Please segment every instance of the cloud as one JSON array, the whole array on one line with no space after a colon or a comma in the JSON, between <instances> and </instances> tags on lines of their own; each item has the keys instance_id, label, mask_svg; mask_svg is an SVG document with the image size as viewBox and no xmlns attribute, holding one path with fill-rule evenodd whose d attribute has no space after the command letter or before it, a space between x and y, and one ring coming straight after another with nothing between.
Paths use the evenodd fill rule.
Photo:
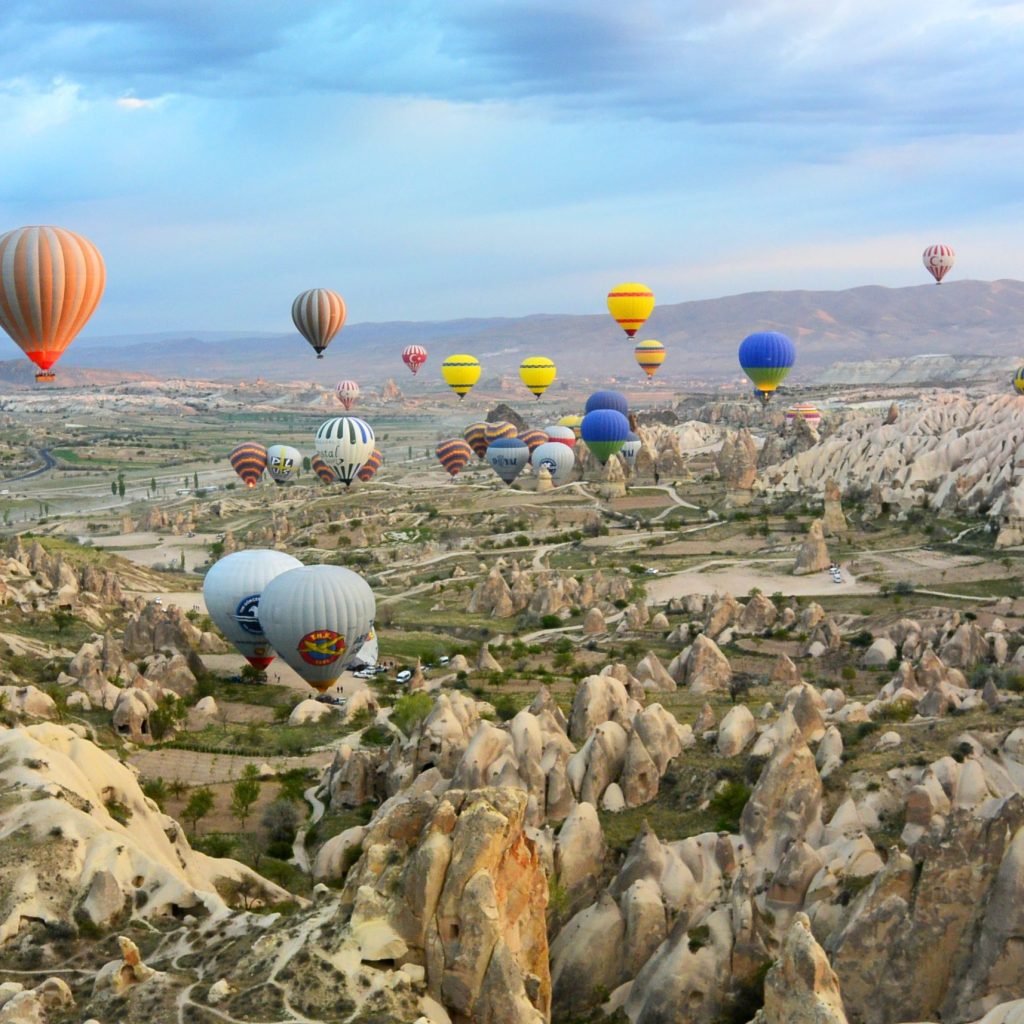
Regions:
<instances>
[{"instance_id":1,"label":"cloud","mask_svg":"<svg viewBox=\"0 0 1024 1024\"><path fill-rule=\"evenodd\" d=\"M154 109L158 104L160 99L144 99L132 96L121 96L116 101L117 106L124 109L131 110Z\"/></svg>"}]
</instances>

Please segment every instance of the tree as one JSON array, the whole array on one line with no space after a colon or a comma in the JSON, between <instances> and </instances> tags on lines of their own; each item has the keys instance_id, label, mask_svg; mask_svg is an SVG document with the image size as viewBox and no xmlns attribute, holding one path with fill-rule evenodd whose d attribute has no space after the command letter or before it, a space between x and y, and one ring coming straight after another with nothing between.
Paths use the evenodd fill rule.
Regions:
<instances>
[{"instance_id":1,"label":"tree","mask_svg":"<svg viewBox=\"0 0 1024 1024\"><path fill-rule=\"evenodd\" d=\"M193 791L181 815L186 821L191 821L193 834L197 834L198 822L210 812L214 805L214 795L210 787L203 786Z\"/></svg>"},{"instance_id":2,"label":"tree","mask_svg":"<svg viewBox=\"0 0 1024 1024\"><path fill-rule=\"evenodd\" d=\"M143 780L141 787L144 794L155 802L160 810L164 810L168 794L168 788L166 783L162 778L158 777L153 779L147 779Z\"/></svg>"},{"instance_id":3,"label":"tree","mask_svg":"<svg viewBox=\"0 0 1024 1024\"><path fill-rule=\"evenodd\" d=\"M180 571L184 572L186 567L186 563L185 554L182 548L180 552L180 556L179 565Z\"/></svg>"},{"instance_id":4,"label":"tree","mask_svg":"<svg viewBox=\"0 0 1024 1024\"><path fill-rule=\"evenodd\" d=\"M268 838L271 843L284 843L291 844L294 840L300 821L299 814L294 805L286 800L278 800L266 806L260 819L260 823Z\"/></svg>"},{"instance_id":5,"label":"tree","mask_svg":"<svg viewBox=\"0 0 1024 1024\"><path fill-rule=\"evenodd\" d=\"M157 485L154 477L152 477L150 483L150 490L153 495L155 495L157 491Z\"/></svg>"},{"instance_id":6,"label":"tree","mask_svg":"<svg viewBox=\"0 0 1024 1024\"><path fill-rule=\"evenodd\" d=\"M117 482L117 491L119 496L123 499L125 495L126 489L125 481L123 475L119 475Z\"/></svg>"},{"instance_id":7,"label":"tree","mask_svg":"<svg viewBox=\"0 0 1024 1024\"><path fill-rule=\"evenodd\" d=\"M75 621L75 617L71 612L61 608L54 608L51 613L51 617L57 629L59 634L63 634L67 627Z\"/></svg>"},{"instance_id":8,"label":"tree","mask_svg":"<svg viewBox=\"0 0 1024 1024\"><path fill-rule=\"evenodd\" d=\"M111 489L112 495L116 496L118 492L118 484L116 480L112 480L111 483Z\"/></svg>"},{"instance_id":9,"label":"tree","mask_svg":"<svg viewBox=\"0 0 1024 1024\"><path fill-rule=\"evenodd\" d=\"M194 470L193 477L193 481L194 489L197 490L199 489L198 473Z\"/></svg>"},{"instance_id":10,"label":"tree","mask_svg":"<svg viewBox=\"0 0 1024 1024\"><path fill-rule=\"evenodd\" d=\"M60 686L55 684L46 688L46 693L54 702L57 721L62 724L66 719L68 713L67 692Z\"/></svg>"},{"instance_id":11,"label":"tree","mask_svg":"<svg viewBox=\"0 0 1024 1024\"><path fill-rule=\"evenodd\" d=\"M232 814L238 821L243 831L252 806L259 797L261 786L256 765L249 764L245 768L241 777L233 786L230 806Z\"/></svg>"}]
</instances>

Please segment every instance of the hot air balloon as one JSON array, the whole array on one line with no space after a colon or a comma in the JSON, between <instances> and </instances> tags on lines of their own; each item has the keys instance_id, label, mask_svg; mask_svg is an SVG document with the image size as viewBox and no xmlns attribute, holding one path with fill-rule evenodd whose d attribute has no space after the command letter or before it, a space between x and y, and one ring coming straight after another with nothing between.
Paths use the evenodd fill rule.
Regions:
<instances>
[{"instance_id":1,"label":"hot air balloon","mask_svg":"<svg viewBox=\"0 0 1024 1024\"><path fill-rule=\"evenodd\" d=\"M418 345L409 345L403 350L402 357L403 361L414 375L418 373L419 368L427 362L427 353L426 349Z\"/></svg>"},{"instance_id":2,"label":"hot air balloon","mask_svg":"<svg viewBox=\"0 0 1024 1024\"><path fill-rule=\"evenodd\" d=\"M760 401L765 405L775 390L788 374L795 361L795 347L788 337L778 332L767 331L750 334L739 346L739 362L741 367L754 384Z\"/></svg>"},{"instance_id":3,"label":"hot air balloon","mask_svg":"<svg viewBox=\"0 0 1024 1024\"><path fill-rule=\"evenodd\" d=\"M653 292L645 285L633 282L618 284L608 293L607 302L609 312L630 338L643 326L653 310L655 303Z\"/></svg>"},{"instance_id":4,"label":"hot air balloon","mask_svg":"<svg viewBox=\"0 0 1024 1024\"><path fill-rule=\"evenodd\" d=\"M465 468L473 454L473 450L468 442L460 438L453 438L441 442L436 446L435 453L439 461L452 478L456 476Z\"/></svg>"},{"instance_id":5,"label":"hot air balloon","mask_svg":"<svg viewBox=\"0 0 1024 1024\"><path fill-rule=\"evenodd\" d=\"M311 467L322 482L326 484L331 484L337 481L337 476L328 464L318 455L314 455L311 460Z\"/></svg>"},{"instance_id":6,"label":"hot air balloon","mask_svg":"<svg viewBox=\"0 0 1024 1024\"><path fill-rule=\"evenodd\" d=\"M509 487L529 461L530 455L529 449L523 441L515 437L505 437L497 440L488 446L486 458L491 467Z\"/></svg>"},{"instance_id":7,"label":"hot air balloon","mask_svg":"<svg viewBox=\"0 0 1024 1024\"><path fill-rule=\"evenodd\" d=\"M622 448L630 433L628 420L620 411L605 408L593 410L584 416L581 426L582 438L591 452L603 466L608 459Z\"/></svg>"},{"instance_id":8,"label":"hot air balloon","mask_svg":"<svg viewBox=\"0 0 1024 1024\"><path fill-rule=\"evenodd\" d=\"M600 409L611 409L619 412L624 416L628 416L628 400L619 392L611 390L601 390L590 395L586 401L585 414Z\"/></svg>"},{"instance_id":9,"label":"hot air balloon","mask_svg":"<svg viewBox=\"0 0 1024 1024\"><path fill-rule=\"evenodd\" d=\"M535 429L528 429L518 435L527 445L531 453L538 447L549 440L547 433L541 430Z\"/></svg>"},{"instance_id":10,"label":"hot air balloon","mask_svg":"<svg viewBox=\"0 0 1024 1024\"><path fill-rule=\"evenodd\" d=\"M538 356L533 356L525 358L520 366L519 372L523 384L539 399L556 378L557 373L555 364L550 358Z\"/></svg>"},{"instance_id":11,"label":"hot air balloon","mask_svg":"<svg viewBox=\"0 0 1024 1024\"><path fill-rule=\"evenodd\" d=\"M549 441L560 443L572 449L575 445L577 440L577 436L574 430L570 427L559 424L553 424L544 428L544 431L548 436Z\"/></svg>"},{"instance_id":12,"label":"hot air balloon","mask_svg":"<svg viewBox=\"0 0 1024 1024\"><path fill-rule=\"evenodd\" d=\"M341 295L330 289L318 288L303 292L293 300L292 316L295 326L317 353L318 358L323 358L323 352L333 338L344 325L347 313L345 302Z\"/></svg>"},{"instance_id":13,"label":"hot air balloon","mask_svg":"<svg viewBox=\"0 0 1024 1024\"><path fill-rule=\"evenodd\" d=\"M357 472L357 476L360 481L364 483L368 483L373 479L383 463L383 456L381 451L375 447L370 456Z\"/></svg>"},{"instance_id":14,"label":"hot air balloon","mask_svg":"<svg viewBox=\"0 0 1024 1024\"><path fill-rule=\"evenodd\" d=\"M625 442L620 449L620 453L628 469L632 472L637 457L643 447L642 442L636 433L630 431Z\"/></svg>"},{"instance_id":15,"label":"hot air balloon","mask_svg":"<svg viewBox=\"0 0 1024 1024\"><path fill-rule=\"evenodd\" d=\"M350 379L339 382L336 388L336 396L343 407L348 411L353 407L360 394L360 389L358 383L353 380Z\"/></svg>"},{"instance_id":16,"label":"hot air balloon","mask_svg":"<svg viewBox=\"0 0 1024 1024\"><path fill-rule=\"evenodd\" d=\"M1024 367L1022 367L1017 370L1013 380L1014 387L1018 394L1024 394Z\"/></svg>"},{"instance_id":17,"label":"hot air balloon","mask_svg":"<svg viewBox=\"0 0 1024 1024\"><path fill-rule=\"evenodd\" d=\"M561 486L570 482L575 464L575 455L573 449L565 444L554 441L549 441L536 448L531 454L530 462L537 471L542 467L547 468L555 486Z\"/></svg>"},{"instance_id":18,"label":"hot air balloon","mask_svg":"<svg viewBox=\"0 0 1024 1024\"><path fill-rule=\"evenodd\" d=\"M229 458L232 467L248 488L255 488L267 466L267 450L263 445L253 442L246 442L239 445L230 453Z\"/></svg>"},{"instance_id":19,"label":"hot air balloon","mask_svg":"<svg viewBox=\"0 0 1024 1024\"><path fill-rule=\"evenodd\" d=\"M941 284L944 277L953 266L955 261L955 253L951 246L940 244L934 244L925 249L922 255L922 259L925 267L935 280L936 284Z\"/></svg>"},{"instance_id":20,"label":"hot air balloon","mask_svg":"<svg viewBox=\"0 0 1024 1024\"><path fill-rule=\"evenodd\" d=\"M375 601L371 588L361 576L347 568L331 565L317 565L292 569L277 576L264 587L259 604L260 622L267 637L279 656L310 685L321 692L327 690L355 658L372 631L375 612Z\"/></svg>"},{"instance_id":21,"label":"hot air balloon","mask_svg":"<svg viewBox=\"0 0 1024 1024\"><path fill-rule=\"evenodd\" d=\"M577 440L581 439L580 429L583 416L576 414L571 414L562 417L559 421L559 425L568 427L573 430Z\"/></svg>"},{"instance_id":22,"label":"hot air balloon","mask_svg":"<svg viewBox=\"0 0 1024 1024\"><path fill-rule=\"evenodd\" d=\"M649 379L653 379L654 375L658 372L666 357L666 347L659 341L650 339L642 341L635 346L634 351L635 360L645 373Z\"/></svg>"},{"instance_id":23,"label":"hot air balloon","mask_svg":"<svg viewBox=\"0 0 1024 1024\"><path fill-rule=\"evenodd\" d=\"M315 441L317 452L331 468L339 480L349 486L360 468L372 455L375 440L372 428L364 421L355 417L336 417L324 422L317 431Z\"/></svg>"},{"instance_id":24,"label":"hot air balloon","mask_svg":"<svg viewBox=\"0 0 1024 1024\"><path fill-rule=\"evenodd\" d=\"M272 579L284 572L301 567L302 563L287 553L266 549L248 549L229 554L218 560L205 575L203 585L204 600L210 616L221 631L251 665L263 670L273 661L274 652L262 628L258 615L261 592Z\"/></svg>"},{"instance_id":25,"label":"hot air balloon","mask_svg":"<svg viewBox=\"0 0 1024 1024\"><path fill-rule=\"evenodd\" d=\"M788 424L792 425L795 420L800 419L806 422L811 428L816 429L819 425L822 417L818 408L814 403L808 402L800 402L792 405L785 411L785 418Z\"/></svg>"},{"instance_id":26,"label":"hot air balloon","mask_svg":"<svg viewBox=\"0 0 1024 1024\"><path fill-rule=\"evenodd\" d=\"M447 357L442 365L442 374L445 381L448 385L458 396L461 401L479 379L481 372L481 367L477 359L471 355L463 354L458 354Z\"/></svg>"},{"instance_id":27,"label":"hot air balloon","mask_svg":"<svg viewBox=\"0 0 1024 1024\"><path fill-rule=\"evenodd\" d=\"M301 453L293 447L276 443L267 449L266 458L267 470L275 483L282 484L294 478L297 473L302 461Z\"/></svg>"},{"instance_id":28,"label":"hot air balloon","mask_svg":"<svg viewBox=\"0 0 1024 1024\"><path fill-rule=\"evenodd\" d=\"M0 234L0 325L39 368L36 379L41 382L55 379L51 369L91 316L100 301L105 285L105 266L98 249L82 236L58 227L48 226L28 226Z\"/></svg>"},{"instance_id":29,"label":"hot air balloon","mask_svg":"<svg viewBox=\"0 0 1024 1024\"><path fill-rule=\"evenodd\" d=\"M507 421L497 421L485 423L485 439L488 447L496 441L503 438L514 438L518 436L518 432L514 424Z\"/></svg>"},{"instance_id":30,"label":"hot air balloon","mask_svg":"<svg viewBox=\"0 0 1024 1024\"><path fill-rule=\"evenodd\" d=\"M485 422L477 422L470 425L464 432L464 438L478 458L481 459L485 458L487 446L486 431L488 424Z\"/></svg>"}]
</instances>

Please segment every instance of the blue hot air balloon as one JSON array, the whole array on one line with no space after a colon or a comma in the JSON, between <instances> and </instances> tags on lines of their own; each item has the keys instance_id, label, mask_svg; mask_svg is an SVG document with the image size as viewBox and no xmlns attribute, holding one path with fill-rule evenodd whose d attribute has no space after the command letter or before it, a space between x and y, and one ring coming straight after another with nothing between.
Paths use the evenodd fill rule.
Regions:
<instances>
[{"instance_id":1,"label":"blue hot air balloon","mask_svg":"<svg viewBox=\"0 0 1024 1024\"><path fill-rule=\"evenodd\" d=\"M528 462L530 457L530 449L525 442L516 437L505 437L496 440L487 447L486 454L486 460L502 480L510 486Z\"/></svg>"},{"instance_id":2,"label":"blue hot air balloon","mask_svg":"<svg viewBox=\"0 0 1024 1024\"><path fill-rule=\"evenodd\" d=\"M628 403L626 397L619 392L611 390L601 390L590 395L585 406L585 413L603 409L613 410L618 412L624 416L628 416Z\"/></svg>"},{"instance_id":3,"label":"blue hot air balloon","mask_svg":"<svg viewBox=\"0 0 1024 1024\"><path fill-rule=\"evenodd\" d=\"M741 367L754 384L759 398L766 405L772 394L788 374L795 361L796 356L794 344L788 337L778 332L768 331L750 334L741 344L739 350L739 362Z\"/></svg>"},{"instance_id":4,"label":"blue hot air balloon","mask_svg":"<svg viewBox=\"0 0 1024 1024\"><path fill-rule=\"evenodd\" d=\"M613 409L596 409L584 416L581 426L581 437L599 462L604 465L610 457L621 449L630 435L629 423L625 415Z\"/></svg>"}]
</instances>

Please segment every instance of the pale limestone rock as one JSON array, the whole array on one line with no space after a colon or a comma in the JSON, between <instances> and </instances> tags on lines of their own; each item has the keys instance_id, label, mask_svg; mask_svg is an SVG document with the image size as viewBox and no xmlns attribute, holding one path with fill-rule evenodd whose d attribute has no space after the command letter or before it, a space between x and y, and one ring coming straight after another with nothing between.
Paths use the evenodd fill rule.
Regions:
<instances>
[{"instance_id":1,"label":"pale limestone rock","mask_svg":"<svg viewBox=\"0 0 1024 1024\"><path fill-rule=\"evenodd\" d=\"M589 635L594 635L607 632L607 626L604 616L598 607L591 607L584 616L583 629L584 634Z\"/></svg>"},{"instance_id":2,"label":"pale limestone rock","mask_svg":"<svg viewBox=\"0 0 1024 1024\"><path fill-rule=\"evenodd\" d=\"M736 705L726 715L719 726L716 742L716 747L720 756L727 757L735 757L744 750L756 733L756 725L753 715L745 705Z\"/></svg>"},{"instance_id":3,"label":"pale limestone rock","mask_svg":"<svg viewBox=\"0 0 1024 1024\"><path fill-rule=\"evenodd\" d=\"M803 575L821 571L827 569L831 563L824 537L822 520L813 520L809 528L808 534L797 556L793 571L794 575Z\"/></svg>"},{"instance_id":4,"label":"pale limestone rock","mask_svg":"<svg viewBox=\"0 0 1024 1024\"><path fill-rule=\"evenodd\" d=\"M635 674L645 691L668 692L673 692L677 689L676 682L666 670L657 655L649 651L646 656L638 663Z\"/></svg>"},{"instance_id":5,"label":"pale limestone rock","mask_svg":"<svg viewBox=\"0 0 1024 1024\"><path fill-rule=\"evenodd\" d=\"M719 691L728 691L732 678L732 671L728 660L714 641L705 635L698 635L690 649L686 664L685 683L693 694L698 695Z\"/></svg>"}]
</instances>

